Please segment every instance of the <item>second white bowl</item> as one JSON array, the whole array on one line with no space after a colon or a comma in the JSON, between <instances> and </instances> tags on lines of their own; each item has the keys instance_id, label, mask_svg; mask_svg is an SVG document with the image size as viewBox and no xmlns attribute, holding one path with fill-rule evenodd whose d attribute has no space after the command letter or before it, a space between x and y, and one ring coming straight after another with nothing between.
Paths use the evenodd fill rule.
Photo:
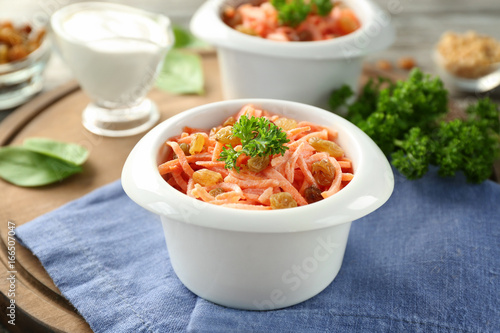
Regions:
<instances>
[{"instance_id":1,"label":"second white bowl","mask_svg":"<svg viewBox=\"0 0 500 333\"><path fill-rule=\"evenodd\" d=\"M394 30L390 22L390 16L369 0L347 0L343 3L353 9L361 23L361 27L351 34L330 40L310 42L279 42L251 36L238 32L224 23L221 18L222 11L228 0L209 0L198 9L191 21L191 31L199 38L215 46L218 53L223 92L226 99L241 98L274 98L295 101L326 108L330 93L344 84L350 85L353 90L357 91L362 68L362 61L366 55L385 49L394 41Z\"/></svg>"}]
</instances>

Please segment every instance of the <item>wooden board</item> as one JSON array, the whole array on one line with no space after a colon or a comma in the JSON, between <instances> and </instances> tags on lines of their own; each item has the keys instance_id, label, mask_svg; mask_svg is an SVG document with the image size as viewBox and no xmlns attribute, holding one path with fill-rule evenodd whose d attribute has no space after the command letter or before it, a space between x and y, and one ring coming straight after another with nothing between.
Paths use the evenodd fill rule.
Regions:
<instances>
[{"instance_id":1,"label":"wooden board","mask_svg":"<svg viewBox=\"0 0 500 333\"><path fill-rule=\"evenodd\" d=\"M82 144L90 150L90 158L85 164L83 173L63 181L62 183L38 188L20 188L0 180L0 259L3 268L7 268L7 243L8 221L13 222L19 226L29 221L120 177L122 166L131 149L143 134L125 138L105 138L92 134L84 129L81 123L81 113L89 100L74 82L41 96L19 109L0 124L0 145L20 144L27 137L39 136ZM91 332L90 327L67 300L63 297L35 256L21 245L16 244L16 326L7 325L6 313L0 315L3 323L13 332ZM212 54L204 54L203 59L206 86L204 95L175 96L156 90L152 91L150 96L159 106L162 120L187 109L214 101L222 100L216 55ZM9 268L0 272L0 304L4 313L9 300L7 296L9 288L7 278ZM368 78L382 73L368 66L364 71L362 82ZM393 80L402 74L392 74Z\"/></svg>"},{"instance_id":2,"label":"wooden board","mask_svg":"<svg viewBox=\"0 0 500 333\"><path fill-rule=\"evenodd\" d=\"M106 138L95 135L84 129L81 123L81 112L89 101L86 95L77 86L75 82L38 97L15 112L0 124L0 145L20 145L25 138L37 136L78 143L90 149L90 157L84 166L84 173L65 180L61 183L38 188L25 188L17 187L0 180L0 236L0 258L3 267L7 267L6 247L8 220L19 226L27 222L120 177L122 166L131 149L143 134L125 138ZM16 246L16 326L6 324L7 318L5 313L0 314L2 323L14 332L58 331L75 333L80 332L91 332L90 327L61 294L39 262L29 251L17 243ZM203 62L205 78L205 94L201 96L194 95L174 96L158 90L153 90L148 96L157 103L161 113L161 121L173 115L190 108L222 99L220 88L217 61L214 54L203 55ZM0 291L4 294L0 298L0 305L4 313L9 300L6 296L9 288L6 278L9 274L2 268L0 272Z\"/></svg>"}]
</instances>

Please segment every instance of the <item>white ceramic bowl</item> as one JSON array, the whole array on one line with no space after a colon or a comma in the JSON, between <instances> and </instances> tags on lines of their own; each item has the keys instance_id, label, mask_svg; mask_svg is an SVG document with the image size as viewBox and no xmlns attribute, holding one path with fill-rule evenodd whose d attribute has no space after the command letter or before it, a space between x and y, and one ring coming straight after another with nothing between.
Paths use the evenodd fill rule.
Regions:
<instances>
[{"instance_id":1,"label":"white ceramic bowl","mask_svg":"<svg viewBox=\"0 0 500 333\"><path fill-rule=\"evenodd\" d=\"M353 9L362 25L359 29L349 35L325 41L305 42L279 42L251 36L239 32L226 25L221 19L222 10L227 3L237 4L249 1L209 0L198 9L191 21L191 31L199 38L215 46L218 52L223 92L226 98L272 98L296 101L326 108L330 93L344 84L350 85L353 90L357 91L362 68L362 61L366 55L385 49L393 42L395 34L388 14L369 0L347 0L342 2Z\"/></svg>"},{"instance_id":2,"label":"white ceramic bowl","mask_svg":"<svg viewBox=\"0 0 500 333\"><path fill-rule=\"evenodd\" d=\"M366 134L345 119L316 107L293 102L263 99L247 99L226 101L200 106L177 115L158 125L142 138L129 155L122 172L122 185L128 196L141 206L161 216L171 263L178 277L188 289L203 298L228 307L253 310L275 309L290 306L308 299L319 293L333 281L341 266L351 222L370 213L385 203L392 193L394 182L392 170L384 154ZM271 112L300 120L305 120L327 126L339 132L339 143L353 163L354 178L345 188L331 197L313 204L290 209L267 211L251 211L222 207L203 202L187 196L167 184L159 174L157 166L162 161L167 148L164 142L171 137L179 134L184 126L209 129L217 125L249 102Z\"/></svg>"}]
</instances>

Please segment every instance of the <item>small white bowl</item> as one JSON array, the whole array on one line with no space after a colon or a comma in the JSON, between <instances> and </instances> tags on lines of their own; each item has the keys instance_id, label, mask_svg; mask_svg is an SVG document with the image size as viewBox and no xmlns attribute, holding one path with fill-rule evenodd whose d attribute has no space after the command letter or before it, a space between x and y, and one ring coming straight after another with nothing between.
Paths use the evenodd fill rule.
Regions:
<instances>
[{"instance_id":1,"label":"small white bowl","mask_svg":"<svg viewBox=\"0 0 500 333\"><path fill-rule=\"evenodd\" d=\"M368 0L347 0L342 2L353 9L361 23L361 27L353 33L330 40L309 42L279 42L247 35L237 31L225 24L221 18L222 9L228 4L236 5L247 1L210 0L201 6L192 18L190 27L193 34L199 38L215 46L218 53L223 92L226 99L241 98L272 98L290 100L323 107L327 106L330 93L344 84L350 85L353 91L357 91L362 68L362 62L365 56L384 49L393 43L395 35L390 15Z\"/></svg>"},{"instance_id":2,"label":"small white bowl","mask_svg":"<svg viewBox=\"0 0 500 333\"><path fill-rule=\"evenodd\" d=\"M294 102L264 99L247 99L226 101L199 106L168 119L154 128L142 138L129 155L122 172L122 185L128 196L141 206L161 216L171 263L177 275L187 288L199 296L218 304L234 308L253 310L277 309L297 304L318 294L332 282L341 267L351 222L372 212L386 202L393 191L394 181L392 170L384 154L365 133L348 121L334 114L315 107ZM222 207L197 200L182 193L170 186L159 174L158 167L167 152L164 142L171 137L179 134L184 126L210 129L235 113L244 105L249 103L274 113L298 120L307 120L339 131L338 143L343 147L347 156L352 159L354 178L346 187L331 197L313 204L289 209L266 211L251 211Z\"/></svg>"}]
</instances>

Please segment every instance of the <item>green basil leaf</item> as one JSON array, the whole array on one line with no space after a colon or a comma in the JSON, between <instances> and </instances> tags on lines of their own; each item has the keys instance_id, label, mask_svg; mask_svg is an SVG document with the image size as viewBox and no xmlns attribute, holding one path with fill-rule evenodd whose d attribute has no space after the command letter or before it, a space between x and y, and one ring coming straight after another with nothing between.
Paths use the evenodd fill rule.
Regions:
<instances>
[{"instance_id":1,"label":"green basil leaf","mask_svg":"<svg viewBox=\"0 0 500 333\"><path fill-rule=\"evenodd\" d=\"M202 49L207 49L210 47L209 44L197 38L193 35L187 30L183 28L178 26L173 26L173 32L175 37L175 41L174 48L179 48Z\"/></svg>"},{"instance_id":2,"label":"green basil leaf","mask_svg":"<svg viewBox=\"0 0 500 333\"><path fill-rule=\"evenodd\" d=\"M200 56L195 54L183 52L173 49L167 55L163 67L156 82L156 86L159 88L175 94L203 94L203 87L204 83L203 74L203 70Z\"/></svg>"},{"instance_id":3,"label":"green basil leaf","mask_svg":"<svg viewBox=\"0 0 500 333\"><path fill-rule=\"evenodd\" d=\"M45 185L60 181L76 173L83 172L81 167L64 161L60 159L52 157L29 150L22 147L4 147L0 149L0 177L16 185L28 187L39 186Z\"/></svg>"},{"instance_id":4,"label":"green basil leaf","mask_svg":"<svg viewBox=\"0 0 500 333\"><path fill-rule=\"evenodd\" d=\"M29 150L33 151L56 158L58 158L72 164L77 165L81 165L87 160L89 153L87 149L79 145L72 143L67 143L44 138L29 138L23 141L23 147Z\"/></svg>"}]
</instances>

